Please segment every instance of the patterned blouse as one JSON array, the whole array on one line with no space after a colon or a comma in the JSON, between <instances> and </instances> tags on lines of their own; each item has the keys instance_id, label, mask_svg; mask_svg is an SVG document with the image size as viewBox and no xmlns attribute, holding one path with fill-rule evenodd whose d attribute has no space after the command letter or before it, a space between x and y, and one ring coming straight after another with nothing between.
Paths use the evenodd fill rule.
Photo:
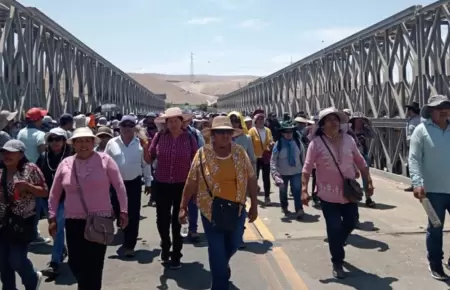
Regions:
<instances>
[{"instance_id":1,"label":"patterned blouse","mask_svg":"<svg viewBox=\"0 0 450 290\"><path fill-rule=\"evenodd\" d=\"M255 176L255 172L248 156L245 150L242 146L232 143L231 154L235 171L236 185L236 194L234 202L235 201L245 205L247 189L247 183L249 179ZM222 184L217 180L222 180L223 170L219 165L219 161L213 149L211 144L207 144L201 148L202 154L202 160L205 176L213 196L218 196L223 198L227 198L227 192L223 192ZM199 153L197 152L192 163L187 182L190 183L194 183L198 185L197 204L199 207L202 214L209 220L211 220L212 199L207 190L201 169L200 162Z\"/></svg>"},{"instance_id":2,"label":"patterned blouse","mask_svg":"<svg viewBox=\"0 0 450 290\"><path fill-rule=\"evenodd\" d=\"M8 192L9 196L9 201L13 214L26 218L30 217L36 214L35 210L36 206L36 198L33 194L28 194L25 196L22 195L17 201L14 196L15 190L15 182L18 181L23 180L33 185L37 186L41 186L48 190L43 174L36 164L32 163L26 163L22 171L17 171L14 175L12 180L7 183ZM0 220L2 220L5 215L7 207L4 194L3 185L2 187L0 183ZM4 171L3 167L0 171L0 180Z\"/></svg>"}]
</instances>

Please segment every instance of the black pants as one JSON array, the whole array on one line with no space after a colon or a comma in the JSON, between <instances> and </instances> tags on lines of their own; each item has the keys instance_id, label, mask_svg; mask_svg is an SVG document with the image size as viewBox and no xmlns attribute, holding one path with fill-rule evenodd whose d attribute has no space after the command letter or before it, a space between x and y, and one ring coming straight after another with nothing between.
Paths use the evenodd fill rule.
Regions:
<instances>
[{"instance_id":1,"label":"black pants","mask_svg":"<svg viewBox=\"0 0 450 290\"><path fill-rule=\"evenodd\" d=\"M316 169L313 169L312 172L312 191L311 191L313 196L317 196L316 183Z\"/></svg>"},{"instance_id":2,"label":"black pants","mask_svg":"<svg viewBox=\"0 0 450 290\"><path fill-rule=\"evenodd\" d=\"M78 284L78 290L100 290L102 287L102 277L105 257L107 246L100 244L88 241L84 237L84 233L86 224L86 220L76 219L66 219L65 222L66 236L66 240L68 252L68 264Z\"/></svg>"},{"instance_id":3,"label":"black pants","mask_svg":"<svg viewBox=\"0 0 450 290\"><path fill-rule=\"evenodd\" d=\"M117 194L114 188L111 185L110 190L110 197L111 203L116 220L116 226L119 227L120 225L120 205L118 199Z\"/></svg>"},{"instance_id":4,"label":"black pants","mask_svg":"<svg viewBox=\"0 0 450 290\"><path fill-rule=\"evenodd\" d=\"M266 164L263 162L263 158L257 158L257 164L256 169L257 179L259 179L260 172L262 169L262 174L263 184L265 196L266 198L270 196L270 190L271 186L270 177L270 164Z\"/></svg>"},{"instance_id":5,"label":"black pants","mask_svg":"<svg viewBox=\"0 0 450 290\"><path fill-rule=\"evenodd\" d=\"M183 245L183 240L180 233L181 227L178 218L184 183L167 183L155 182L155 188L156 194L155 198L157 215L157 226L161 241L161 247L163 254L167 255L169 252L172 245L170 234L170 229L172 229L173 246L171 258L175 261L181 259L182 255L181 253Z\"/></svg>"},{"instance_id":6,"label":"black pants","mask_svg":"<svg viewBox=\"0 0 450 290\"><path fill-rule=\"evenodd\" d=\"M141 176L140 176L132 180L124 181L125 186L128 200L128 226L124 230L124 236L123 247L126 249L134 249L136 245L139 232L140 215L141 205L141 194L142 190L141 183Z\"/></svg>"}]
</instances>

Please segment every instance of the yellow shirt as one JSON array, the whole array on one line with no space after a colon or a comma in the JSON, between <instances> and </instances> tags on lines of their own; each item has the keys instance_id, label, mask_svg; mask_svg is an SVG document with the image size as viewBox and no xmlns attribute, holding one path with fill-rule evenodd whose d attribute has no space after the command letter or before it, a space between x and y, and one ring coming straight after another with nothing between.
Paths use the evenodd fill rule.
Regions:
<instances>
[{"instance_id":1,"label":"yellow shirt","mask_svg":"<svg viewBox=\"0 0 450 290\"><path fill-rule=\"evenodd\" d=\"M246 200L247 187L247 183L249 179L255 176L255 172L244 148L238 144L232 143L230 158L221 159L217 158L211 144L207 144L197 151L192 164L187 180L188 183L195 183L198 185L197 204L202 214L209 220L211 220L212 197L210 196L205 183L205 178L213 196L219 197L244 204ZM204 172L204 176L202 173L199 155L202 151L202 161Z\"/></svg>"},{"instance_id":2,"label":"yellow shirt","mask_svg":"<svg viewBox=\"0 0 450 290\"><path fill-rule=\"evenodd\" d=\"M258 130L254 127L249 130L248 134L251 138L253 144L255 156L258 158L262 157L264 151L271 151L269 147L272 140L273 139L271 131L269 128L265 127L264 128L266 132L265 141L264 139L261 143L259 132L258 134Z\"/></svg>"}]
</instances>

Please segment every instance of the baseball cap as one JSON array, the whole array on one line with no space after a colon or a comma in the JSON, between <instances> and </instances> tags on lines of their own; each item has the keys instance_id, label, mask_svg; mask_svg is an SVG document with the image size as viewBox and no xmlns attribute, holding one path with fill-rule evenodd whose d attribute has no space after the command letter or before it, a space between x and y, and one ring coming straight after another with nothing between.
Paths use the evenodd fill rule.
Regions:
<instances>
[{"instance_id":1,"label":"baseball cap","mask_svg":"<svg viewBox=\"0 0 450 290\"><path fill-rule=\"evenodd\" d=\"M24 143L22 141L14 139L7 141L0 150L0 151L15 152L25 152L26 147Z\"/></svg>"},{"instance_id":2,"label":"baseball cap","mask_svg":"<svg viewBox=\"0 0 450 290\"><path fill-rule=\"evenodd\" d=\"M40 108L35 107L30 109L29 109L26 114L26 119L30 120L31 121L37 121L41 120L47 115L48 111Z\"/></svg>"},{"instance_id":3,"label":"baseball cap","mask_svg":"<svg viewBox=\"0 0 450 290\"><path fill-rule=\"evenodd\" d=\"M73 122L73 116L71 114L65 113L66 114L62 114L59 120L60 125L63 126L67 125L68 124Z\"/></svg>"},{"instance_id":4,"label":"baseball cap","mask_svg":"<svg viewBox=\"0 0 450 290\"><path fill-rule=\"evenodd\" d=\"M119 125L122 124L126 122L131 122L135 124L136 124L137 118L135 116L131 115L124 115L121 119Z\"/></svg>"}]
</instances>

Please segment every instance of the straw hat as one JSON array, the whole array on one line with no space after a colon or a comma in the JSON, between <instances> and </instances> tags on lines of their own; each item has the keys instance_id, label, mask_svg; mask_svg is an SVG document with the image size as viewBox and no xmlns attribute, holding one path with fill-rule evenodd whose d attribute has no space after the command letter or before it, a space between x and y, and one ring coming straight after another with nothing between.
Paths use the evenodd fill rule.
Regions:
<instances>
[{"instance_id":1,"label":"straw hat","mask_svg":"<svg viewBox=\"0 0 450 290\"><path fill-rule=\"evenodd\" d=\"M329 115L333 114L337 115L339 119L341 124L343 124L348 123L349 119L349 118L346 113L337 109L333 107L329 107L320 111L318 117L318 123L320 123L323 119Z\"/></svg>"},{"instance_id":2,"label":"straw hat","mask_svg":"<svg viewBox=\"0 0 450 290\"><path fill-rule=\"evenodd\" d=\"M97 129L97 133L96 136L98 137L102 135L106 135L112 138L114 137L113 134L113 130L110 128L106 126L101 126Z\"/></svg>"},{"instance_id":3,"label":"straw hat","mask_svg":"<svg viewBox=\"0 0 450 290\"><path fill-rule=\"evenodd\" d=\"M213 119L212 123L211 128L206 128L202 130L203 135L206 136L210 136L212 131L220 131L218 130L225 131L232 131L234 132L233 136L236 136L243 132L241 131L243 130L233 128L230 118L226 116L218 116Z\"/></svg>"},{"instance_id":4,"label":"straw hat","mask_svg":"<svg viewBox=\"0 0 450 290\"><path fill-rule=\"evenodd\" d=\"M168 108L164 113L159 116L160 117L155 118L155 122L158 123L165 123L167 118L181 117L183 120L183 122L192 119L192 114L183 113L183 111L178 107L171 107L173 108Z\"/></svg>"},{"instance_id":5,"label":"straw hat","mask_svg":"<svg viewBox=\"0 0 450 290\"><path fill-rule=\"evenodd\" d=\"M73 135L68 139L67 144L73 144L73 140L79 138L93 138L96 144L100 142L100 139L96 136L94 134L90 128L86 127L82 127L74 130Z\"/></svg>"},{"instance_id":6,"label":"straw hat","mask_svg":"<svg viewBox=\"0 0 450 290\"><path fill-rule=\"evenodd\" d=\"M371 123L370 119L369 119L361 112L354 112L351 117L350 116L349 122L351 122L356 119L362 119L366 124L371 125Z\"/></svg>"}]
</instances>

